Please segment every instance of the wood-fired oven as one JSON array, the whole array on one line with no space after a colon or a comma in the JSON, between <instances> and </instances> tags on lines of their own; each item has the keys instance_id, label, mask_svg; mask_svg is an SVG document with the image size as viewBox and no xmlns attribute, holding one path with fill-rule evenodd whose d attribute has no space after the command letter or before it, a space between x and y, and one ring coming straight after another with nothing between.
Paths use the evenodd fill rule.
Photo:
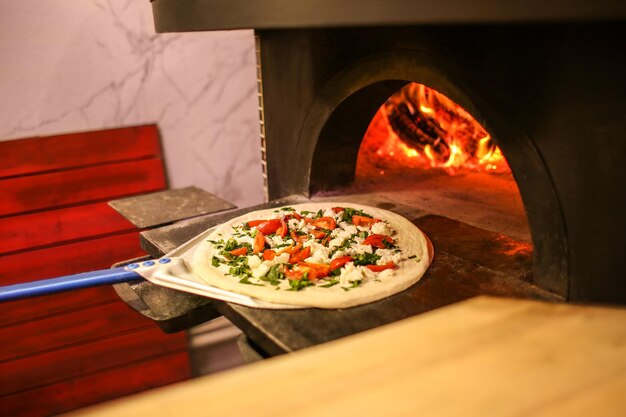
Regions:
<instances>
[{"instance_id":1,"label":"wood-fired oven","mask_svg":"<svg viewBox=\"0 0 626 417\"><path fill-rule=\"evenodd\" d=\"M261 140L269 205L300 198L354 200L398 211L426 230L440 254L419 289L372 305L341 311L266 312L220 302L211 305L242 328L265 353L274 354L297 349L379 325L481 293L578 302L626 304L626 284L624 280L624 163L626 139L626 58L626 6L621 2L531 2L465 4L457 1L347 1L294 2L282 1L152 0L156 26L158 32L253 28L257 42ZM451 145L441 143L445 131L410 140L419 123L415 102L396 114L391 107L402 89L428 88L470 115L488 135L490 152L498 147L509 166L511 174L449 170ZM387 125L378 130L401 140L406 159L395 161L389 147L379 153L386 168L363 174L364 139L374 134L385 106ZM410 166L396 166L414 154L428 154L443 144L441 164L436 170ZM144 239L147 249L160 256L153 234ZM185 233L191 236L209 223L191 224ZM180 234L180 226L157 233ZM480 160L488 151L476 151ZM421 116L433 110L426 105Z\"/></svg>"}]
</instances>

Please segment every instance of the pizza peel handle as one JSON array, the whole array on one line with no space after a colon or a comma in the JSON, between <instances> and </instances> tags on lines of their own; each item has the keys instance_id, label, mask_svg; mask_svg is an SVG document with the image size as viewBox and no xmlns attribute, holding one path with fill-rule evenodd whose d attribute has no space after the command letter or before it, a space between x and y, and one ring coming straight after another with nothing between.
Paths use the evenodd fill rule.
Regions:
<instances>
[{"instance_id":1,"label":"pizza peel handle","mask_svg":"<svg viewBox=\"0 0 626 417\"><path fill-rule=\"evenodd\" d=\"M60 277L0 287L0 302L9 301L38 296L91 287L101 285L108 285L125 282L142 278L139 274L127 268L122 267L95 271Z\"/></svg>"}]
</instances>

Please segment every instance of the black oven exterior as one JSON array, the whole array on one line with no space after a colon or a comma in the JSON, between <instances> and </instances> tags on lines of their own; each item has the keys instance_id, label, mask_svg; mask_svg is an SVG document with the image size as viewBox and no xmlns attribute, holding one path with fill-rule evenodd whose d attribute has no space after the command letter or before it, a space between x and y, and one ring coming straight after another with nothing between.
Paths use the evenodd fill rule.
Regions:
<instances>
[{"instance_id":1,"label":"black oven exterior","mask_svg":"<svg viewBox=\"0 0 626 417\"><path fill-rule=\"evenodd\" d=\"M404 83L415 81L429 85L468 109L492 134L508 160L522 195L534 241L536 283L572 301L626 303L626 285L622 279L626 264L623 255L626 203L623 191L626 121L623 112L626 102L625 15L626 7L618 2L600 2L590 6L578 1L561 8L551 2L529 2L504 6L500 3L472 7L450 0L431 5L425 2L362 2L360 7L352 1L296 4L278 1L264 2L262 9L253 2L189 1L183 4L169 0L154 0L153 7L157 31L174 31L255 28L259 58L260 104L269 197L273 199L292 194L307 194L352 181L359 142L376 108Z\"/></svg>"}]
</instances>

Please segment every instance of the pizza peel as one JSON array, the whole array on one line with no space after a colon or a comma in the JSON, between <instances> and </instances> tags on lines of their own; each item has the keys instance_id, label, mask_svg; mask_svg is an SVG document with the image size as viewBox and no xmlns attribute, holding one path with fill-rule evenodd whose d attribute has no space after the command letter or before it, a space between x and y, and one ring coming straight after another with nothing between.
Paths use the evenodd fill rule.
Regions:
<instances>
[{"instance_id":1,"label":"pizza peel","mask_svg":"<svg viewBox=\"0 0 626 417\"><path fill-rule=\"evenodd\" d=\"M88 272L48 279L0 287L0 302L56 293L101 285L109 285L143 279L157 285L210 298L255 308L270 309L296 309L311 308L307 306L266 301L250 296L219 288L209 284L192 271L191 264L195 253L203 243L219 226L216 226L205 231L158 259L147 260L116 268ZM433 251L432 244L426 235L421 233L426 241L428 261L428 266L433 258Z\"/></svg>"},{"instance_id":2,"label":"pizza peel","mask_svg":"<svg viewBox=\"0 0 626 417\"><path fill-rule=\"evenodd\" d=\"M109 285L127 282L143 278L157 285L249 307L269 309L299 309L307 307L268 302L209 285L192 273L189 264L196 250L215 228L210 228L159 259L149 260L130 264L122 267L100 270L0 287L0 302L9 301L102 285Z\"/></svg>"}]
</instances>

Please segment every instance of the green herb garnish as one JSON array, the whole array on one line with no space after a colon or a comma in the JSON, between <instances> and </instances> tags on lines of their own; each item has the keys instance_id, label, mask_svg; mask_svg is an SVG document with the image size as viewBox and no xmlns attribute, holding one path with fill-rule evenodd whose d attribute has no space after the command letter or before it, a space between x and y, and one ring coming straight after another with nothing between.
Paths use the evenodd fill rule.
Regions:
<instances>
[{"instance_id":1,"label":"green herb garnish","mask_svg":"<svg viewBox=\"0 0 626 417\"><path fill-rule=\"evenodd\" d=\"M289 291L299 291L306 287L311 286L315 285L314 284L308 280L308 273L305 272L300 280L291 280L289 281L290 287Z\"/></svg>"},{"instance_id":2,"label":"green herb garnish","mask_svg":"<svg viewBox=\"0 0 626 417\"><path fill-rule=\"evenodd\" d=\"M380 260L381 256L376 254L370 253L362 253L364 254L357 255L354 259L353 261L355 266L363 266L367 265L376 264L377 261Z\"/></svg>"},{"instance_id":3,"label":"green herb garnish","mask_svg":"<svg viewBox=\"0 0 626 417\"><path fill-rule=\"evenodd\" d=\"M319 287L324 288L329 288L339 283L340 281L337 279L331 279L328 283L323 285L319 285Z\"/></svg>"},{"instance_id":4,"label":"green herb garnish","mask_svg":"<svg viewBox=\"0 0 626 417\"><path fill-rule=\"evenodd\" d=\"M361 285L362 281L363 280L356 280L349 283L352 284L348 287L340 287L346 291L348 291L353 288L359 287Z\"/></svg>"},{"instance_id":5,"label":"green herb garnish","mask_svg":"<svg viewBox=\"0 0 626 417\"><path fill-rule=\"evenodd\" d=\"M341 275L341 271L343 268L342 266L341 268L337 268L331 271L330 272L330 276L339 276Z\"/></svg>"},{"instance_id":6,"label":"green herb garnish","mask_svg":"<svg viewBox=\"0 0 626 417\"><path fill-rule=\"evenodd\" d=\"M231 238L226 242L226 243L223 249L228 252L229 252L236 249L240 247L240 246L236 240Z\"/></svg>"},{"instance_id":7,"label":"green herb garnish","mask_svg":"<svg viewBox=\"0 0 626 417\"><path fill-rule=\"evenodd\" d=\"M223 239L219 239L221 240L207 240L212 244L213 244L216 249L222 249L225 245L225 243Z\"/></svg>"},{"instance_id":8,"label":"green herb garnish","mask_svg":"<svg viewBox=\"0 0 626 417\"><path fill-rule=\"evenodd\" d=\"M285 275L282 269L280 264L272 266L268 272L265 276L260 278L260 279L264 281L268 281L270 284L275 286L279 285L281 281L285 279Z\"/></svg>"},{"instance_id":9,"label":"green herb garnish","mask_svg":"<svg viewBox=\"0 0 626 417\"><path fill-rule=\"evenodd\" d=\"M363 212L363 210L357 210L353 208L348 208L343 209L345 210L342 213L342 218L341 220L349 223L352 224L352 217L355 215L372 218L372 216L368 214Z\"/></svg>"},{"instance_id":10,"label":"green herb garnish","mask_svg":"<svg viewBox=\"0 0 626 417\"><path fill-rule=\"evenodd\" d=\"M254 283L250 281L249 280L250 277L246 276L239 280L240 283L245 284L259 286L264 286L264 284L256 283Z\"/></svg>"},{"instance_id":11,"label":"green herb garnish","mask_svg":"<svg viewBox=\"0 0 626 417\"><path fill-rule=\"evenodd\" d=\"M337 247L333 248L334 249L330 252L330 256L334 255L336 252L344 250L349 248L351 245L356 243L354 239L355 235L357 234L353 234L351 237L343 241L342 244Z\"/></svg>"}]
</instances>

